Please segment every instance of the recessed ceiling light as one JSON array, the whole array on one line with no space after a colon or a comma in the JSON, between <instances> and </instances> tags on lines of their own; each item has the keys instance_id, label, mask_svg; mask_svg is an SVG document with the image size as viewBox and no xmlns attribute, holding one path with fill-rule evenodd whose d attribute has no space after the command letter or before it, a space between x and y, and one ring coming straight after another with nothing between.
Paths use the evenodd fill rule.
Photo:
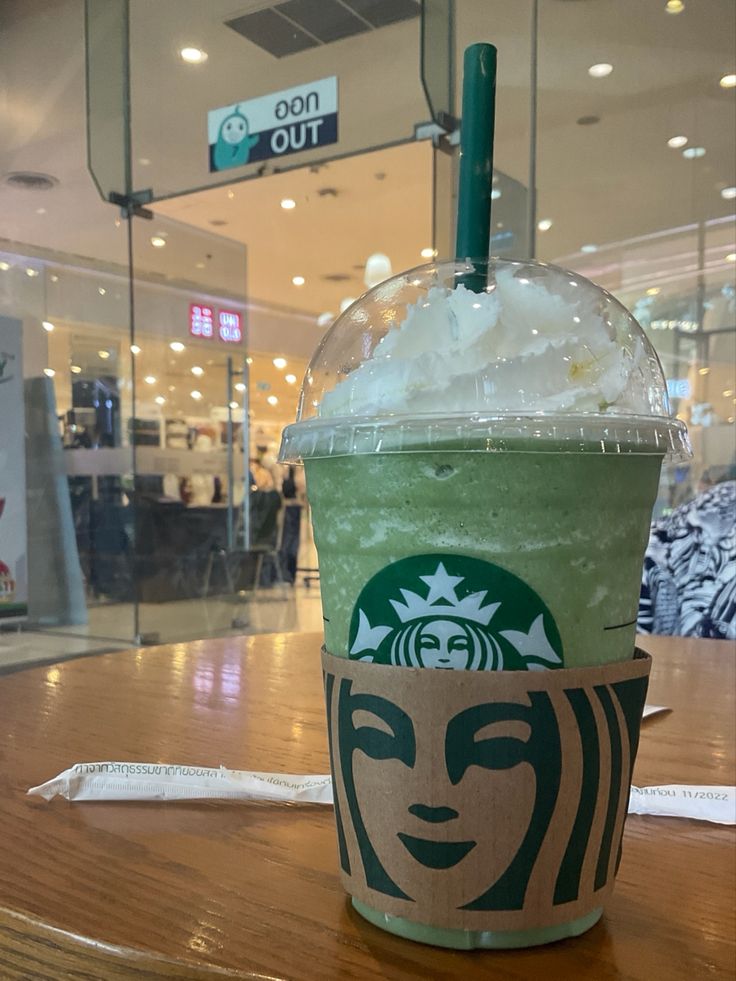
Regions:
<instances>
[{"instance_id":1,"label":"recessed ceiling light","mask_svg":"<svg viewBox=\"0 0 736 981\"><path fill-rule=\"evenodd\" d=\"M33 278L39 276L39 271L30 267L25 269L26 274L29 278Z\"/></svg>"},{"instance_id":2,"label":"recessed ceiling light","mask_svg":"<svg viewBox=\"0 0 736 981\"><path fill-rule=\"evenodd\" d=\"M40 207L36 209L36 214L41 215L47 214L46 213L46 208L42 207Z\"/></svg>"},{"instance_id":3,"label":"recessed ceiling light","mask_svg":"<svg viewBox=\"0 0 736 981\"><path fill-rule=\"evenodd\" d=\"M656 296L661 292L661 288L657 287L651 287L646 290L646 296Z\"/></svg>"},{"instance_id":4,"label":"recessed ceiling light","mask_svg":"<svg viewBox=\"0 0 736 981\"><path fill-rule=\"evenodd\" d=\"M208 56L206 52L198 47L191 46L187 46L180 49L179 54L181 58L185 63L194 65L203 63L207 60Z\"/></svg>"},{"instance_id":5,"label":"recessed ceiling light","mask_svg":"<svg viewBox=\"0 0 736 981\"><path fill-rule=\"evenodd\" d=\"M285 381L289 384L295 384L297 380L297 378L295 374L290 373L285 375Z\"/></svg>"},{"instance_id":6,"label":"recessed ceiling light","mask_svg":"<svg viewBox=\"0 0 736 981\"><path fill-rule=\"evenodd\" d=\"M591 77L598 78L602 78L611 74L613 70L613 65L606 63L598 63L589 67L588 73Z\"/></svg>"},{"instance_id":7,"label":"recessed ceiling light","mask_svg":"<svg viewBox=\"0 0 736 981\"><path fill-rule=\"evenodd\" d=\"M722 392L723 396L728 398L729 397L733 397L734 393L734 391L730 389L727 389Z\"/></svg>"},{"instance_id":8,"label":"recessed ceiling light","mask_svg":"<svg viewBox=\"0 0 736 981\"><path fill-rule=\"evenodd\" d=\"M55 283L58 282L59 278L58 275L53 274L50 276L51 282Z\"/></svg>"},{"instance_id":9,"label":"recessed ceiling light","mask_svg":"<svg viewBox=\"0 0 736 981\"><path fill-rule=\"evenodd\" d=\"M730 186L724 188L720 190L721 197L727 200L731 200L736 198L736 186Z\"/></svg>"},{"instance_id":10,"label":"recessed ceiling light","mask_svg":"<svg viewBox=\"0 0 736 981\"><path fill-rule=\"evenodd\" d=\"M588 243L590 244L585 244L581 246L581 252L586 253L592 253L597 252L598 248L596 244Z\"/></svg>"},{"instance_id":11,"label":"recessed ceiling light","mask_svg":"<svg viewBox=\"0 0 736 981\"><path fill-rule=\"evenodd\" d=\"M155 397L154 401L159 405L164 405L166 401L165 397L159 395Z\"/></svg>"},{"instance_id":12,"label":"recessed ceiling light","mask_svg":"<svg viewBox=\"0 0 736 981\"><path fill-rule=\"evenodd\" d=\"M51 368L48 367L43 369L44 373L47 377L52 378L55 376L55 370Z\"/></svg>"},{"instance_id":13,"label":"recessed ceiling light","mask_svg":"<svg viewBox=\"0 0 736 981\"><path fill-rule=\"evenodd\" d=\"M675 149L683 147L687 144L688 140L687 136L681 135L677 135L668 139L667 144L670 148L675 148Z\"/></svg>"},{"instance_id":14,"label":"recessed ceiling light","mask_svg":"<svg viewBox=\"0 0 736 981\"><path fill-rule=\"evenodd\" d=\"M669 14L677 14L681 13L684 9L685 5L683 0L667 0L665 7L665 11Z\"/></svg>"},{"instance_id":15,"label":"recessed ceiling light","mask_svg":"<svg viewBox=\"0 0 736 981\"><path fill-rule=\"evenodd\" d=\"M140 157L139 159L138 157L138 163L142 166L149 166L151 162L152 161L148 158L144 157Z\"/></svg>"},{"instance_id":16,"label":"recessed ceiling light","mask_svg":"<svg viewBox=\"0 0 736 981\"><path fill-rule=\"evenodd\" d=\"M155 376L150 375L146 375L148 376L145 376L144 381L148 384L155 384L157 380Z\"/></svg>"},{"instance_id":17,"label":"recessed ceiling light","mask_svg":"<svg viewBox=\"0 0 736 981\"><path fill-rule=\"evenodd\" d=\"M498 200L502 195L501 189L496 188L492 188L491 193L491 200Z\"/></svg>"},{"instance_id":18,"label":"recessed ceiling light","mask_svg":"<svg viewBox=\"0 0 736 981\"><path fill-rule=\"evenodd\" d=\"M272 362L275 367L282 370L287 366L287 361L282 357L275 357Z\"/></svg>"},{"instance_id":19,"label":"recessed ceiling light","mask_svg":"<svg viewBox=\"0 0 736 981\"><path fill-rule=\"evenodd\" d=\"M254 362L253 361L252 357L247 357L246 359L246 363L249 365L250 365Z\"/></svg>"},{"instance_id":20,"label":"recessed ceiling light","mask_svg":"<svg viewBox=\"0 0 736 981\"><path fill-rule=\"evenodd\" d=\"M81 366L75 364L71 364L73 365L70 365L70 369L71 373L76 374L78 374L82 372L82 370Z\"/></svg>"},{"instance_id":21,"label":"recessed ceiling light","mask_svg":"<svg viewBox=\"0 0 736 981\"><path fill-rule=\"evenodd\" d=\"M356 298L354 297L346 297L341 300L340 307L340 313L343 313L355 302Z\"/></svg>"},{"instance_id":22,"label":"recessed ceiling light","mask_svg":"<svg viewBox=\"0 0 736 981\"><path fill-rule=\"evenodd\" d=\"M190 394L192 399L198 401L202 399L202 394L201 392L197 390L193 390Z\"/></svg>"},{"instance_id":23,"label":"recessed ceiling light","mask_svg":"<svg viewBox=\"0 0 736 981\"><path fill-rule=\"evenodd\" d=\"M300 275L292 277L292 284L296 286L302 286L305 282L305 278Z\"/></svg>"},{"instance_id":24,"label":"recessed ceiling light","mask_svg":"<svg viewBox=\"0 0 736 981\"><path fill-rule=\"evenodd\" d=\"M98 294L103 297L106 293L106 289L103 287L98 287Z\"/></svg>"},{"instance_id":25,"label":"recessed ceiling light","mask_svg":"<svg viewBox=\"0 0 736 981\"><path fill-rule=\"evenodd\" d=\"M0 270L3 271L8 271L11 267L9 263L5 261L0 261Z\"/></svg>"},{"instance_id":26,"label":"recessed ceiling light","mask_svg":"<svg viewBox=\"0 0 736 981\"><path fill-rule=\"evenodd\" d=\"M699 374L703 376L704 376L709 374L711 369L708 367L701 367L699 370Z\"/></svg>"},{"instance_id":27,"label":"recessed ceiling light","mask_svg":"<svg viewBox=\"0 0 736 981\"><path fill-rule=\"evenodd\" d=\"M178 341L174 341L169 344L170 349L176 353L180 353L185 350L185 346L182 342Z\"/></svg>"},{"instance_id":28,"label":"recessed ceiling light","mask_svg":"<svg viewBox=\"0 0 736 981\"><path fill-rule=\"evenodd\" d=\"M687 159L693 159L703 157L706 153L706 148L699 146L692 147L688 147L682 151L682 155Z\"/></svg>"},{"instance_id":29,"label":"recessed ceiling light","mask_svg":"<svg viewBox=\"0 0 736 981\"><path fill-rule=\"evenodd\" d=\"M130 345L130 350L132 354L137 355L141 353L141 347L135 344Z\"/></svg>"},{"instance_id":30,"label":"recessed ceiling light","mask_svg":"<svg viewBox=\"0 0 736 981\"><path fill-rule=\"evenodd\" d=\"M109 359L110 357L110 353L107 349L102 349L98 351L98 355L100 359L105 360Z\"/></svg>"},{"instance_id":31,"label":"recessed ceiling light","mask_svg":"<svg viewBox=\"0 0 736 981\"><path fill-rule=\"evenodd\" d=\"M720 87L725 88L732 88L736 87L736 74L730 73L722 76L719 82Z\"/></svg>"},{"instance_id":32,"label":"recessed ceiling light","mask_svg":"<svg viewBox=\"0 0 736 981\"><path fill-rule=\"evenodd\" d=\"M267 397L267 401L270 405L274 406L278 404L278 399L275 395L271 395Z\"/></svg>"},{"instance_id":33,"label":"recessed ceiling light","mask_svg":"<svg viewBox=\"0 0 736 981\"><path fill-rule=\"evenodd\" d=\"M296 200L289 198L283 198L280 203L281 208L285 210L293 210L296 206Z\"/></svg>"},{"instance_id":34,"label":"recessed ceiling light","mask_svg":"<svg viewBox=\"0 0 736 981\"><path fill-rule=\"evenodd\" d=\"M728 253L725 257L726 261L731 262L736 262L736 252Z\"/></svg>"},{"instance_id":35,"label":"recessed ceiling light","mask_svg":"<svg viewBox=\"0 0 736 981\"><path fill-rule=\"evenodd\" d=\"M191 368L191 373L196 376L199 377L204 374L204 369L200 366L196 365Z\"/></svg>"},{"instance_id":36,"label":"recessed ceiling light","mask_svg":"<svg viewBox=\"0 0 736 981\"><path fill-rule=\"evenodd\" d=\"M55 325L49 321L45 320L41 323L44 330L50 333L54 331Z\"/></svg>"},{"instance_id":37,"label":"recessed ceiling light","mask_svg":"<svg viewBox=\"0 0 736 981\"><path fill-rule=\"evenodd\" d=\"M239 408L239 404L238 402L233 400L229 404L229 408L233 410L237 409Z\"/></svg>"},{"instance_id":38,"label":"recessed ceiling light","mask_svg":"<svg viewBox=\"0 0 736 981\"><path fill-rule=\"evenodd\" d=\"M237 383L236 383L234 387L236 391L240 392L244 392L246 388L245 384L241 382Z\"/></svg>"},{"instance_id":39,"label":"recessed ceiling light","mask_svg":"<svg viewBox=\"0 0 736 981\"><path fill-rule=\"evenodd\" d=\"M543 232L549 230L552 226L554 222L550 219L541 219L537 224L537 229Z\"/></svg>"},{"instance_id":40,"label":"recessed ceiling light","mask_svg":"<svg viewBox=\"0 0 736 981\"><path fill-rule=\"evenodd\" d=\"M150 241L152 246L155 248L162 248L166 246L166 239L160 235L156 235L151 237Z\"/></svg>"},{"instance_id":41,"label":"recessed ceiling light","mask_svg":"<svg viewBox=\"0 0 736 981\"><path fill-rule=\"evenodd\" d=\"M195 264L195 268L200 269L204 269L205 267L205 263L203 262L198 262Z\"/></svg>"},{"instance_id":42,"label":"recessed ceiling light","mask_svg":"<svg viewBox=\"0 0 736 981\"><path fill-rule=\"evenodd\" d=\"M425 248L421 250L420 254L422 258L429 259L433 258L437 254L433 248Z\"/></svg>"},{"instance_id":43,"label":"recessed ceiling light","mask_svg":"<svg viewBox=\"0 0 736 981\"><path fill-rule=\"evenodd\" d=\"M334 319L334 314L331 312L324 312L318 316L317 321L317 325L320 327L325 327L329 325Z\"/></svg>"}]
</instances>

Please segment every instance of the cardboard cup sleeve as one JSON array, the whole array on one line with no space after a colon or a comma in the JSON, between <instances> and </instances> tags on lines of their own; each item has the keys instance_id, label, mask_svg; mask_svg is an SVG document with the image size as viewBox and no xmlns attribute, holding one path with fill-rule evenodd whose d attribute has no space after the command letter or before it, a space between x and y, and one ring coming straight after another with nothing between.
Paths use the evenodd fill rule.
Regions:
<instances>
[{"instance_id":1,"label":"cardboard cup sleeve","mask_svg":"<svg viewBox=\"0 0 736 981\"><path fill-rule=\"evenodd\" d=\"M620 860L623 829L652 658L638 648L630 661L590 667L541 671L449 671L379 665L336 657L323 650L322 658L341 877L348 894L377 910L436 927L504 931L551 927L575 920L606 904Z\"/></svg>"}]
</instances>

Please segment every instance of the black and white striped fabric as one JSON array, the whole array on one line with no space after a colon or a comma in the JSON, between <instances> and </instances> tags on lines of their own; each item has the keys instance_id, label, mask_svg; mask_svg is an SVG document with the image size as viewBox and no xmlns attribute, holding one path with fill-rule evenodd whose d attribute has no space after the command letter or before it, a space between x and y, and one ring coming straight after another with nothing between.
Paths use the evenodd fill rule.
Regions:
<instances>
[{"instance_id":1,"label":"black and white striped fabric","mask_svg":"<svg viewBox=\"0 0 736 981\"><path fill-rule=\"evenodd\" d=\"M644 563L637 629L642 633L729 639L736 639L736 481L728 481L717 485L677 508L668 516L653 523Z\"/></svg>"}]
</instances>

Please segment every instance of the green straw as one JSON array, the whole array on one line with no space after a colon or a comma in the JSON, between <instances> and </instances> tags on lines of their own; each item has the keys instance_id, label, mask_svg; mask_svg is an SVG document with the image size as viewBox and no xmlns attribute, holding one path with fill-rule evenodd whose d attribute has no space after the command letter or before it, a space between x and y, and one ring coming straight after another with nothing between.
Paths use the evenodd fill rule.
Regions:
<instances>
[{"instance_id":1,"label":"green straw","mask_svg":"<svg viewBox=\"0 0 736 981\"><path fill-rule=\"evenodd\" d=\"M491 218L491 195L492 187L497 49L489 43L475 43L464 51L460 172L459 176L456 254L458 260L470 259L485 260L489 253ZM485 273L477 273L463 279L467 287L479 293L485 286Z\"/></svg>"}]
</instances>

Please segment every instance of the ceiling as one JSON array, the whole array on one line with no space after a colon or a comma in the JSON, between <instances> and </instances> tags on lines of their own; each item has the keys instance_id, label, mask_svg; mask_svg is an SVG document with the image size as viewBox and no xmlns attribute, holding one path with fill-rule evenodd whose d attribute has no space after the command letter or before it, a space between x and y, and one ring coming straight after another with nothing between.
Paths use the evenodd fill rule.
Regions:
<instances>
[{"instance_id":1,"label":"ceiling","mask_svg":"<svg viewBox=\"0 0 736 981\"><path fill-rule=\"evenodd\" d=\"M421 250L432 247L432 144L414 142L232 186L208 190L157 204L156 211L186 223L217 232L248 245L248 289L261 300L319 313L339 311L341 299L358 296L365 290L364 267L368 256L376 252L388 255L396 272L422 263ZM297 206L285 211L279 202L290 198ZM291 283L294 276L305 279L303 286Z\"/></svg>"},{"instance_id":2,"label":"ceiling","mask_svg":"<svg viewBox=\"0 0 736 981\"><path fill-rule=\"evenodd\" d=\"M386 251L396 269L416 263L431 234L432 161L429 145L412 143L356 157L357 150L412 139L413 125L429 118L418 76L418 23L415 18L277 60L224 25L226 20L267 6L255 1L232 7L232 0L131 0L133 167L135 185L168 196L233 177L240 182L159 203L159 213L248 245L248 294L260 302L314 314L336 309L341 298L361 290L361 265L372 251ZM720 189L734 184L734 89L719 88L718 78L735 67L736 6L730 0L686 1L682 14L666 15L663 0L540 0L538 159L538 217L552 219L552 226L537 237L541 258L578 254L581 245L610 243L733 213L735 202L722 199ZM116 209L102 202L86 168L83 12L82 0L4 0L0 8L0 211L4 238L112 263L125 263L125 237L115 225ZM333 150L346 158L311 170L325 150L296 155L282 164L295 169L254 180L254 167L211 176L207 171L205 122L207 109L331 74L340 79L340 143ZM529 2L511 4L498 0L457 0L457 50L472 40L492 38L500 50L495 166L525 185L529 178ZM190 249L180 253L173 239L161 250L149 249L138 232L137 266L215 289L216 269L199 268ZM18 191L2 183L2 176L19 169L51 173L59 182L52 191ZM183 44L199 44L210 56L204 65L184 66L176 54ZM707 153L689 161L666 140L681 133ZM114 119L95 131L110 136L102 148L117 161ZM589 65L609 61L614 71L606 78L590 78ZM95 85L112 85L114 72L97 74ZM286 195L298 203L290 213L278 207ZM578 120L592 115L600 122L579 126ZM292 286L293 275L305 276L304 287ZM336 274L350 277L342 282L324 278Z\"/></svg>"}]
</instances>

